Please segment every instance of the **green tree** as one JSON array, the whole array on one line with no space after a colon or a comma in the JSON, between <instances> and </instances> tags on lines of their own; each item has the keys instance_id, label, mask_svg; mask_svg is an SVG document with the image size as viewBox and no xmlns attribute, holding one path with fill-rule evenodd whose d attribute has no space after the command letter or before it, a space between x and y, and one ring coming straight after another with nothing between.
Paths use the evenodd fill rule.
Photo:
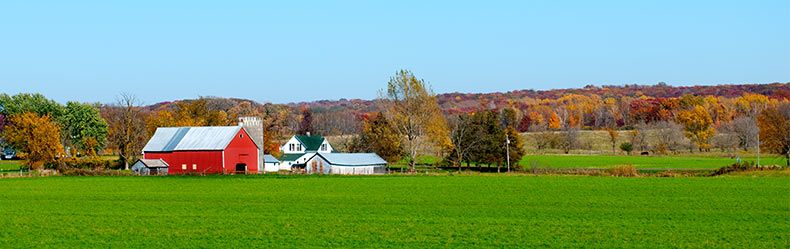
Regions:
<instances>
[{"instance_id":1,"label":"green tree","mask_svg":"<svg viewBox=\"0 0 790 249\"><path fill-rule=\"evenodd\" d=\"M627 153L627 155L630 155L631 151L633 151L633 147L631 143L629 142L625 142L620 144L620 149Z\"/></svg>"},{"instance_id":2,"label":"green tree","mask_svg":"<svg viewBox=\"0 0 790 249\"><path fill-rule=\"evenodd\" d=\"M106 145L107 141L108 127L107 123L101 117L98 110L93 106L89 104L69 101L67 104L62 115L56 119L63 126L62 133L66 141L66 145L75 148L70 152L73 154L80 152L92 156L96 156L98 151Z\"/></svg>"},{"instance_id":3,"label":"green tree","mask_svg":"<svg viewBox=\"0 0 790 249\"><path fill-rule=\"evenodd\" d=\"M22 93L12 96L5 94L0 94L0 112L4 113L7 116L28 112L34 113L43 116L48 116L53 119L59 117L64 111L63 106L53 100L47 99L44 95L36 93L35 94L25 93Z\"/></svg>"},{"instance_id":4,"label":"green tree","mask_svg":"<svg viewBox=\"0 0 790 249\"><path fill-rule=\"evenodd\" d=\"M440 111L435 94L426 85L424 80L416 78L410 71L401 70L391 77L387 85L387 89L380 94L381 103L384 107L384 115L397 132L401 140L401 144L407 155L411 172L415 172L415 165L423 145L432 145L440 150L450 151L452 147L446 122Z\"/></svg>"}]
</instances>

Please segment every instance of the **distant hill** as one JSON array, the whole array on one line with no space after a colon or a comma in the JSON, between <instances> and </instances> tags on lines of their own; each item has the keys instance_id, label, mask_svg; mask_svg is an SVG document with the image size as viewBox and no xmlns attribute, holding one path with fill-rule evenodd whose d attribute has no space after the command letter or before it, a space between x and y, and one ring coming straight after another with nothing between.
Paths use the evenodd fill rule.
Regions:
<instances>
[{"instance_id":1,"label":"distant hill","mask_svg":"<svg viewBox=\"0 0 790 249\"><path fill-rule=\"evenodd\" d=\"M508 106L519 106L519 103L525 103L529 100L556 99L568 94L593 95L604 97L638 97L643 96L660 98L677 97L687 94L707 96L708 95L731 98L737 97L747 93L753 93L765 95L774 98L785 98L790 99L790 82L786 83L752 84L701 86L672 86L661 83L654 85L631 85L615 86L611 85L597 86L589 85L583 88L540 90L518 90L506 92L480 93L447 93L437 94L437 101L444 112L467 112L482 108L500 108ZM339 100L324 100L283 104L273 104L293 109L304 107L312 109L314 113L344 112L365 113L375 111L377 106L376 101L372 100L352 99L341 99ZM248 100L254 107L261 107L265 105L252 100L233 98L207 97L210 107L226 111L240 103ZM145 107L148 111L154 111L172 108L176 102L192 100L175 100L177 101L156 103Z\"/></svg>"}]
</instances>

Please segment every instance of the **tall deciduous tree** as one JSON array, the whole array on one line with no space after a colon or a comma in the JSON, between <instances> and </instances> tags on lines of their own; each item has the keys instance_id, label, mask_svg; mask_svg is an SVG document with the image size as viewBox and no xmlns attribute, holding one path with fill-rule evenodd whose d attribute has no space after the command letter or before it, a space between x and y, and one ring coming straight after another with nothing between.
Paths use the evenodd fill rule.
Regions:
<instances>
[{"instance_id":1,"label":"tall deciduous tree","mask_svg":"<svg viewBox=\"0 0 790 249\"><path fill-rule=\"evenodd\" d=\"M430 144L443 150L447 150L453 146L448 136L449 132L444 118L440 111L435 95L426 85L425 80L417 79L410 71L402 70L389 80L386 91L381 93L382 103L384 107L384 115L393 126L401 138L401 144L408 157L411 172L415 172L415 165L422 145Z\"/></svg>"},{"instance_id":2,"label":"tall deciduous tree","mask_svg":"<svg viewBox=\"0 0 790 249\"><path fill-rule=\"evenodd\" d=\"M460 114L451 119L451 140L454 146L449 156L450 161L454 166L458 166L460 172L463 161L468 163L470 159L470 154L475 148L483 143L485 136L485 134L473 119L474 113L472 114Z\"/></svg>"},{"instance_id":3,"label":"tall deciduous tree","mask_svg":"<svg viewBox=\"0 0 790 249\"><path fill-rule=\"evenodd\" d=\"M3 133L4 139L18 151L28 167L39 168L45 163L54 162L58 156L63 154L63 147L60 141L60 127L52 121L50 117L46 115L42 116L31 112L25 112L11 115L9 120L10 124L6 127Z\"/></svg>"},{"instance_id":4,"label":"tall deciduous tree","mask_svg":"<svg viewBox=\"0 0 790 249\"><path fill-rule=\"evenodd\" d=\"M772 106L764 109L758 117L758 124L760 129L759 133L761 142L760 148L770 152L784 156L786 160L786 166L790 167L790 104L786 103L782 103L777 106Z\"/></svg>"},{"instance_id":5,"label":"tall deciduous tree","mask_svg":"<svg viewBox=\"0 0 790 249\"><path fill-rule=\"evenodd\" d=\"M715 130L711 127L712 123L712 119L704 107L697 105L691 110L685 110L678 112L676 119L684 128L686 137L687 137L696 143L700 151L710 148L709 139L715 135Z\"/></svg>"},{"instance_id":6,"label":"tall deciduous tree","mask_svg":"<svg viewBox=\"0 0 790 249\"><path fill-rule=\"evenodd\" d=\"M146 114L143 112L137 99L134 95L124 93L118 96L114 105L106 106L102 108L102 117L106 120L108 127L108 138L109 146L115 153L119 155L120 159L124 164L124 168L128 170L129 163L136 155L140 154L146 140L146 123L145 125Z\"/></svg>"}]
</instances>

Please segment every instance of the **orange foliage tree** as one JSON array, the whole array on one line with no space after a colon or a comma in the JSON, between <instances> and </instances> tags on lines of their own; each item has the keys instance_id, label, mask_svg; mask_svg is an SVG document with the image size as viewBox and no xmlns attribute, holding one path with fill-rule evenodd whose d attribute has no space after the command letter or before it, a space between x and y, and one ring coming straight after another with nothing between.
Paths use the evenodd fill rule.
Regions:
<instances>
[{"instance_id":1,"label":"orange foliage tree","mask_svg":"<svg viewBox=\"0 0 790 249\"><path fill-rule=\"evenodd\" d=\"M60 127L53 122L49 116L40 116L36 114L28 112L11 115L9 119L9 124L4 130L3 138L12 146L20 152L20 155L24 160L25 165L31 168L40 168L46 163L54 162L56 157L63 154L63 146L60 142Z\"/></svg>"}]
</instances>

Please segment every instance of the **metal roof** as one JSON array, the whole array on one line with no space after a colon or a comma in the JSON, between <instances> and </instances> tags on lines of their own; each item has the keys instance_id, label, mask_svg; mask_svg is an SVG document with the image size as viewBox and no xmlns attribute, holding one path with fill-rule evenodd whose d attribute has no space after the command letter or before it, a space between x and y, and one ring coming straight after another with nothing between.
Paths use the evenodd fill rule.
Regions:
<instances>
[{"instance_id":1,"label":"metal roof","mask_svg":"<svg viewBox=\"0 0 790 249\"><path fill-rule=\"evenodd\" d=\"M280 161L273 156L268 154L266 154L265 156L264 154L264 159L265 163L280 163Z\"/></svg>"},{"instance_id":2,"label":"metal roof","mask_svg":"<svg viewBox=\"0 0 790 249\"><path fill-rule=\"evenodd\" d=\"M322 157L328 162L333 165L344 166L359 166L382 165L387 164L387 162L380 157L374 153L319 153L315 155Z\"/></svg>"},{"instance_id":3,"label":"metal roof","mask_svg":"<svg viewBox=\"0 0 790 249\"><path fill-rule=\"evenodd\" d=\"M224 150L242 127L238 126L213 126L211 127L162 127L158 128L153 136L148 142L143 149L144 152L158 152L181 151L208 150Z\"/></svg>"},{"instance_id":4,"label":"metal roof","mask_svg":"<svg viewBox=\"0 0 790 249\"><path fill-rule=\"evenodd\" d=\"M142 164L149 168L166 168L169 166L166 162L161 159L138 159Z\"/></svg>"}]
</instances>

